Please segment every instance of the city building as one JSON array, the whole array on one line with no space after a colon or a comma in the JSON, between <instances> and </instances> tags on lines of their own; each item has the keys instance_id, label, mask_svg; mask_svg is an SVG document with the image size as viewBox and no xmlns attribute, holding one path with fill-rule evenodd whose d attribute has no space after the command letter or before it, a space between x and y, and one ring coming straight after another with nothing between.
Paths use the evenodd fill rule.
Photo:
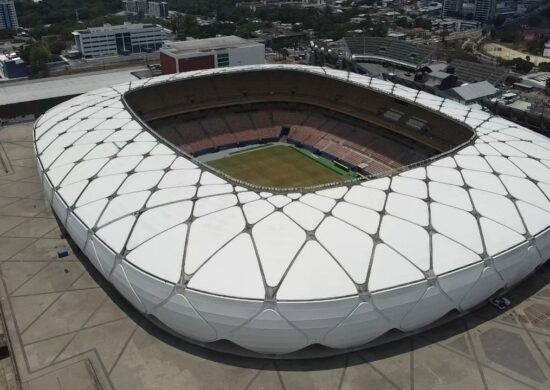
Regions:
<instances>
[{"instance_id":1,"label":"city building","mask_svg":"<svg viewBox=\"0 0 550 390\"><path fill-rule=\"evenodd\" d=\"M86 58L106 56L125 55L158 51L168 37L169 31L161 26L153 24L134 24L126 23L122 25L95 27L82 30L73 31L76 49Z\"/></svg>"},{"instance_id":2,"label":"city building","mask_svg":"<svg viewBox=\"0 0 550 390\"><path fill-rule=\"evenodd\" d=\"M213 38L176 42L171 42L165 45L160 51L160 61L163 74L169 74L195 70L244 65L253 65L265 63L265 48L263 44L253 41L248 40L235 36L224 36Z\"/></svg>"},{"instance_id":3,"label":"city building","mask_svg":"<svg viewBox=\"0 0 550 390\"><path fill-rule=\"evenodd\" d=\"M277 7L289 5L301 7L305 8L312 7L321 7L326 5L326 0L245 0L239 3L240 6L245 6L253 9L265 7Z\"/></svg>"},{"instance_id":4,"label":"city building","mask_svg":"<svg viewBox=\"0 0 550 390\"><path fill-rule=\"evenodd\" d=\"M15 29L19 27L14 2L14 0L0 0L0 29Z\"/></svg>"},{"instance_id":5,"label":"city building","mask_svg":"<svg viewBox=\"0 0 550 390\"><path fill-rule=\"evenodd\" d=\"M496 12L496 6L497 0L476 0L475 4L474 13L474 19L482 21L488 21L492 20L495 16Z\"/></svg>"},{"instance_id":6,"label":"city building","mask_svg":"<svg viewBox=\"0 0 550 390\"><path fill-rule=\"evenodd\" d=\"M518 14L518 5L516 2L508 1L499 1L496 6L496 9L495 16L501 15L505 17L512 17L517 14Z\"/></svg>"},{"instance_id":7,"label":"city building","mask_svg":"<svg viewBox=\"0 0 550 390\"><path fill-rule=\"evenodd\" d=\"M430 0L418 3L419 9L418 7L418 11L422 14L428 14L433 15L440 14L441 12L442 4L438 2L434 2ZM399 15L395 13L395 11L390 11L385 13L386 16L396 16Z\"/></svg>"},{"instance_id":8,"label":"city building","mask_svg":"<svg viewBox=\"0 0 550 390\"><path fill-rule=\"evenodd\" d=\"M148 6L148 15L153 17L160 18L167 18L168 16L168 2L164 1L149 1Z\"/></svg>"},{"instance_id":9,"label":"city building","mask_svg":"<svg viewBox=\"0 0 550 390\"><path fill-rule=\"evenodd\" d=\"M14 53L9 55L0 54L0 78L8 79L17 78L28 77L29 73L26 65L24 61Z\"/></svg>"},{"instance_id":10,"label":"city building","mask_svg":"<svg viewBox=\"0 0 550 390\"><path fill-rule=\"evenodd\" d=\"M456 16L461 13L463 4L463 0L443 0L442 11L442 16L443 18L451 16Z\"/></svg>"},{"instance_id":11,"label":"city building","mask_svg":"<svg viewBox=\"0 0 550 390\"><path fill-rule=\"evenodd\" d=\"M469 105L477 102L483 99L487 98L491 98L496 96L500 94L500 90L496 88L490 83L487 81L483 81L475 83L468 84L458 87L453 88L447 91L447 96L451 98L458 101L463 104Z\"/></svg>"},{"instance_id":12,"label":"city building","mask_svg":"<svg viewBox=\"0 0 550 390\"><path fill-rule=\"evenodd\" d=\"M144 15L148 13L148 4L147 0L124 0L123 3L125 10L128 12L137 14L140 13L144 14Z\"/></svg>"},{"instance_id":13,"label":"city building","mask_svg":"<svg viewBox=\"0 0 550 390\"><path fill-rule=\"evenodd\" d=\"M439 31L446 30L449 32L460 32L479 29L482 27L482 23L480 21L472 20L461 19L451 18L446 18L444 19L440 19L432 20L432 31Z\"/></svg>"},{"instance_id":14,"label":"city building","mask_svg":"<svg viewBox=\"0 0 550 390\"><path fill-rule=\"evenodd\" d=\"M138 14L140 13L144 15L159 18L168 18L168 4L166 1L156 0L123 0L124 7L127 12Z\"/></svg>"},{"instance_id":15,"label":"city building","mask_svg":"<svg viewBox=\"0 0 550 390\"><path fill-rule=\"evenodd\" d=\"M545 43L544 47L543 56L546 57L550 57L550 41L547 41L549 42Z\"/></svg>"},{"instance_id":16,"label":"city building","mask_svg":"<svg viewBox=\"0 0 550 390\"><path fill-rule=\"evenodd\" d=\"M550 72L538 72L534 73L531 73L522 77L521 84L529 86L538 89L545 89L547 80L550 79Z\"/></svg>"}]
</instances>

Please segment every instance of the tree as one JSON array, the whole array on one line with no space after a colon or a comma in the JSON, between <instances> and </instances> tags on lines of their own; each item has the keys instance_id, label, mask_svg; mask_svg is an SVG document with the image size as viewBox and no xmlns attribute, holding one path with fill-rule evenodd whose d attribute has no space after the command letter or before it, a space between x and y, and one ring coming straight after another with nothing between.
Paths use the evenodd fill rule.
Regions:
<instances>
[{"instance_id":1,"label":"tree","mask_svg":"<svg viewBox=\"0 0 550 390\"><path fill-rule=\"evenodd\" d=\"M171 27L176 36L178 40L185 40L189 36L193 36L197 31L199 26L198 25L196 17L189 15L183 15L179 14L177 17L172 19Z\"/></svg>"},{"instance_id":2,"label":"tree","mask_svg":"<svg viewBox=\"0 0 550 390\"><path fill-rule=\"evenodd\" d=\"M502 14L498 14L494 21L494 26L497 28L503 25L506 19L506 16Z\"/></svg>"},{"instance_id":3,"label":"tree","mask_svg":"<svg viewBox=\"0 0 550 390\"><path fill-rule=\"evenodd\" d=\"M516 43L520 41L521 39L521 32L517 28L507 27L500 33L500 37L501 41L509 43Z\"/></svg>"},{"instance_id":4,"label":"tree","mask_svg":"<svg viewBox=\"0 0 550 390\"><path fill-rule=\"evenodd\" d=\"M396 25L405 28L411 28L412 26L407 17L399 17L395 22Z\"/></svg>"},{"instance_id":5,"label":"tree","mask_svg":"<svg viewBox=\"0 0 550 390\"><path fill-rule=\"evenodd\" d=\"M432 25L431 26L431 21L432 20L421 17L417 17L414 22L414 27L420 27L425 29L426 30L430 30Z\"/></svg>"},{"instance_id":6,"label":"tree","mask_svg":"<svg viewBox=\"0 0 550 390\"><path fill-rule=\"evenodd\" d=\"M55 40L50 42L49 42L47 46L49 51L53 54L57 54L57 55L61 54L62 51L66 49L66 42L64 41L59 40Z\"/></svg>"},{"instance_id":7,"label":"tree","mask_svg":"<svg viewBox=\"0 0 550 390\"><path fill-rule=\"evenodd\" d=\"M544 72L550 72L550 62L542 62L538 64L539 71ZM547 80L547 83L550 79L549 77Z\"/></svg>"},{"instance_id":8,"label":"tree","mask_svg":"<svg viewBox=\"0 0 550 390\"><path fill-rule=\"evenodd\" d=\"M25 47L20 54L20 55L27 64L32 78L48 77L48 70L47 63L50 58L51 54L42 44L38 43L34 43Z\"/></svg>"},{"instance_id":9,"label":"tree","mask_svg":"<svg viewBox=\"0 0 550 390\"><path fill-rule=\"evenodd\" d=\"M530 72L534 65L533 63L519 57L518 57L511 60L506 60L501 62L502 65L513 67L513 69L519 73L526 74Z\"/></svg>"}]
</instances>

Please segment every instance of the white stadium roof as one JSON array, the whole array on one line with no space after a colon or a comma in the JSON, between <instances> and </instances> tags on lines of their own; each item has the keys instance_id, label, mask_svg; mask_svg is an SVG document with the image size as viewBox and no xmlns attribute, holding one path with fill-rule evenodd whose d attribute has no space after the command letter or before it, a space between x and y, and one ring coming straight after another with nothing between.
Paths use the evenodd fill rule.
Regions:
<instances>
[{"instance_id":1,"label":"white stadium roof","mask_svg":"<svg viewBox=\"0 0 550 390\"><path fill-rule=\"evenodd\" d=\"M452 310L467 311L503 288L514 286L550 256L550 139L501 118L457 103L380 80L329 69L283 65L269 65L192 72L126 83L90 92L52 108L35 123L35 145L44 188L59 219L96 268L141 312L152 315L174 332L201 343L225 339L259 353L279 354L293 352L314 343L340 349L359 347L395 328L407 333L428 325ZM127 111L121 99L126 91L148 85L208 74L256 71L264 69L287 69L324 75L390 94L465 123L476 133L471 143L456 152L400 174L348 186L303 193L273 194L239 186L211 173L162 142Z\"/></svg>"},{"instance_id":2,"label":"white stadium roof","mask_svg":"<svg viewBox=\"0 0 550 390\"><path fill-rule=\"evenodd\" d=\"M78 95L102 87L106 87L124 82L128 82L138 79L131 73L144 68L140 67L131 69L102 71L65 76L53 77L45 79L40 79L11 82L0 82L0 106L11 104L65 96Z\"/></svg>"}]
</instances>

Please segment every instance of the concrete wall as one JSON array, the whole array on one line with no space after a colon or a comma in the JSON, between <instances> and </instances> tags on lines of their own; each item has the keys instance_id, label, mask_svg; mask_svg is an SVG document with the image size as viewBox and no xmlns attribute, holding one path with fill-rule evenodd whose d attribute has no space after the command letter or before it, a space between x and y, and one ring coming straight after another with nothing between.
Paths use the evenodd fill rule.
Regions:
<instances>
[{"instance_id":1,"label":"concrete wall","mask_svg":"<svg viewBox=\"0 0 550 390\"><path fill-rule=\"evenodd\" d=\"M164 53L160 52L160 62L162 73L163 75L168 74L172 74L177 73L177 62L175 58L169 56Z\"/></svg>"},{"instance_id":2,"label":"concrete wall","mask_svg":"<svg viewBox=\"0 0 550 390\"><path fill-rule=\"evenodd\" d=\"M207 55L189 58L184 58L178 59L178 72L183 72L196 70L216 68L215 60L215 56L212 54Z\"/></svg>"},{"instance_id":3,"label":"concrete wall","mask_svg":"<svg viewBox=\"0 0 550 390\"><path fill-rule=\"evenodd\" d=\"M265 63L265 49L264 45L259 45L251 47L229 48L229 60L230 66L252 65Z\"/></svg>"}]
</instances>

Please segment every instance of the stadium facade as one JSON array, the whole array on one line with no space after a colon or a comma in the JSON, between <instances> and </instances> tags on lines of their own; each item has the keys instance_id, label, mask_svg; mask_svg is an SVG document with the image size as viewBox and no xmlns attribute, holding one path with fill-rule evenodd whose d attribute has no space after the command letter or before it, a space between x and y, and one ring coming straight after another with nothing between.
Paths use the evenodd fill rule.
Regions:
<instances>
[{"instance_id":1,"label":"stadium facade","mask_svg":"<svg viewBox=\"0 0 550 390\"><path fill-rule=\"evenodd\" d=\"M550 141L545 137L476 108L376 79L329 69L286 65L263 65L191 72L137 81L89 92L51 109L36 122L34 136L38 167L44 190L58 218L93 265L137 310L182 337L214 348L221 339L258 353L282 355L316 345L342 351L375 343L389 333L401 335L420 330L453 313L463 314L502 290L517 284L550 257ZM193 110L203 102L195 87L179 100L169 90L223 79L262 80L274 74L280 82L264 86L271 100L301 100L349 110L352 104L367 109L377 101L352 99L337 95L337 86L391 100L399 107L407 106L444 127L462 135L435 157L398 169L382 178L319 189L267 190L239 183L207 167L154 132L147 123L147 117L163 115L168 104L159 94L165 89L175 105L185 101ZM267 98L236 87L227 90L217 89L216 102ZM309 82L305 90L287 82L301 76L335 84L335 89L319 95ZM139 100L155 104L142 113Z\"/></svg>"}]
</instances>

